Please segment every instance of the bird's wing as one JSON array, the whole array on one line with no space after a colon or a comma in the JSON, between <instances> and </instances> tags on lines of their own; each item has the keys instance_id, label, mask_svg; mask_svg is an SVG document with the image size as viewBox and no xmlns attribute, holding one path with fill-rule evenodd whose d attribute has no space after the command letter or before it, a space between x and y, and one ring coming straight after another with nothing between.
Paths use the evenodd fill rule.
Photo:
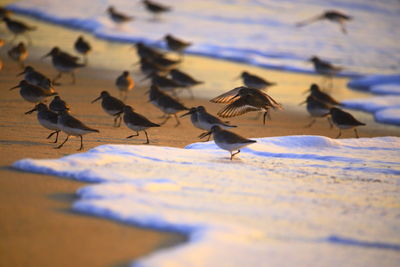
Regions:
<instances>
[{"instance_id":1,"label":"bird's wing","mask_svg":"<svg viewBox=\"0 0 400 267\"><path fill-rule=\"evenodd\" d=\"M248 104L247 101L246 97L242 97L228 105L218 112L217 115L224 118L232 117L241 115L251 111L256 111L261 109Z\"/></svg>"},{"instance_id":2,"label":"bird's wing","mask_svg":"<svg viewBox=\"0 0 400 267\"><path fill-rule=\"evenodd\" d=\"M230 103L234 102L232 100L235 95L237 95L240 89L240 87L236 88L235 88L214 98L210 100L210 102L217 103Z\"/></svg>"}]
</instances>

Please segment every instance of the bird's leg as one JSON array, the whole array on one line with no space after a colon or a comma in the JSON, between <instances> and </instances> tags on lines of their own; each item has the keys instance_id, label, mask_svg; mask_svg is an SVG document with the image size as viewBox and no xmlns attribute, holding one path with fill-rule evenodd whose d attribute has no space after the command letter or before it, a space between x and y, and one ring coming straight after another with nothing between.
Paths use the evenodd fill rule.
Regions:
<instances>
[{"instance_id":1,"label":"bird's leg","mask_svg":"<svg viewBox=\"0 0 400 267\"><path fill-rule=\"evenodd\" d=\"M55 147L55 149L59 149L68 141L69 137L69 135L67 135L67 138L63 141L65 142L62 142L59 146Z\"/></svg>"},{"instance_id":2,"label":"bird's leg","mask_svg":"<svg viewBox=\"0 0 400 267\"><path fill-rule=\"evenodd\" d=\"M347 29L346 31L345 23L341 20L338 21L338 22L340 25L341 30L343 34L347 34Z\"/></svg>"},{"instance_id":3,"label":"bird's leg","mask_svg":"<svg viewBox=\"0 0 400 267\"><path fill-rule=\"evenodd\" d=\"M305 126L305 128L310 128L316 121L316 119L313 119L310 123Z\"/></svg>"},{"instance_id":4,"label":"bird's leg","mask_svg":"<svg viewBox=\"0 0 400 267\"><path fill-rule=\"evenodd\" d=\"M51 138L51 136L53 136L54 134L58 134L56 136L56 140L52 143L57 143L58 139L59 130L52 132L48 135L47 139Z\"/></svg>"},{"instance_id":5,"label":"bird's leg","mask_svg":"<svg viewBox=\"0 0 400 267\"><path fill-rule=\"evenodd\" d=\"M358 132L356 128L354 128L354 133L355 131L356 138L359 138Z\"/></svg>"},{"instance_id":6,"label":"bird's leg","mask_svg":"<svg viewBox=\"0 0 400 267\"><path fill-rule=\"evenodd\" d=\"M75 75L73 71L70 72L72 79L72 84L75 84L76 83L76 79Z\"/></svg>"},{"instance_id":7,"label":"bird's leg","mask_svg":"<svg viewBox=\"0 0 400 267\"><path fill-rule=\"evenodd\" d=\"M136 135L132 135L125 138L130 138L134 137L139 136L139 132L137 131L136 130Z\"/></svg>"},{"instance_id":8,"label":"bird's leg","mask_svg":"<svg viewBox=\"0 0 400 267\"><path fill-rule=\"evenodd\" d=\"M53 84L62 77L62 72L59 72L58 74L52 81Z\"/></svg>"},{"instance_id":9,"label":"bird's leg","mask_svg":"<svg viewBox=\"0 0 400 267\"><path fill-rule=\"evenodd\" d=\"M143 144L149 144L149 140L147 132L144 130L144 132L146 136L146 142Z\"/></svg>"},{"instance_id":10,"label":"bird's leg","mask_svg":"<svg viewBox=\"0 0 400 267\"><path fill-rule=\"evenodd\" d=\"M76 151L79 151L83 149L83 138L81 134L80 137L80 148Z\"/></svg>"},{"instance_id":11,"label":"bird's leg","mask_svg":"<svg viewBox=\"0 0 400 267\"><path fill-rule=\"evenodd\" d=\"M59 142L58 141L58 138L60 130L57 130L56 134L56 138L54 142L55 143Z\"/></svg>"},{"instance_id":12,"label":"bird's leg","mask_svg":"<svg viewBox=\"0 0 400 267\"><path fill-rule=\"evenodd\" d=\"M176 127L180 125L180 122L176 114L174 114L174 116L176 120L177 124L174 126Z\"/></svg>"},{"instance_id":13,"label":"bird's leg","mask_svg":"<svg viewBox=\"0 0 400 267\"><path fill-rule=\"evenodd\" d=\"M168 114L164 114L167 116L164 120L164 121L161 122L160 125L164 125L170 118L170 115Z\"/></svg>"},{"instance_id":14,"label":"bird's leg","mask_svg":"<svg viewBox=\"0 0 400 267\"><path fill-rule=\"evenodd\" d=\"M232 151L231 154L231 160L232 160L234 156L240 153L240 150L236 151L238 152L232 154Z\"/></svg>"},{"instance_id":15,"label":"bird's leg","mask_svg":"<svg viewBox=\"0 0 400 267\"><path fill-rule=\"evenodd\" d=\"M122 120L121 113L119 114L116 116L115 115L114 121L114 125L112 126L116 127L120 127L121 122Z\"/></svg>"},{"instance_id":16,"label":"bird's leg","mask_svg":"<svg viewBox=\"0 0 400 267\"><path fill-rule=\"evenodd\" d=\"M339 133L336 137L336 139L340 137L341 135L341 129L339 129Z\"/></svg>"},{"instance_id":17,"label":"bird's leg","mask_svg":"<svg viewBox=\"0 0 400 267\"><path fill-rule=\"evenodd\" d=\"M265 113L264 111L263 119L263 123L265 126L266 117L268 113L268 111L266 111Z\"/></svg>"}]
</instances>

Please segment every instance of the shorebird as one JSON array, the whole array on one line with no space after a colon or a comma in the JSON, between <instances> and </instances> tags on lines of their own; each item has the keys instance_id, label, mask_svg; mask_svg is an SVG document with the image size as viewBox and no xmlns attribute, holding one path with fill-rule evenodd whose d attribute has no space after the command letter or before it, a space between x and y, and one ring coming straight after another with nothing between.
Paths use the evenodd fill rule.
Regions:
<instances>
[{"instance_id":1,"label":"shorebird","mask_svg":"<svg viewBox=\"0 0 400 267\"><path fill-rule=\"evenodd\" d=\"M39 122L43 127L52 131L48 136L47 139L51 138L54 134L56 134L56 138L54 142L52 143L57 143L60 130L57 123L58 117L57 113L54 112L50 110L49 109L45 104L41 103L39 103L31 110L25 113L26 114L30 114L34 112L34 111L38 111L37 118Z\"/></svg>"},{"instance_id":2,"label":"shorebird","mask_svg":"<svg viewBox=\"0 0 400 267\"><path fill-rule=\"evenodd\" d=\"M59 73L58 74L53 80L53 84L56 81L61 78L63 73L69 73L72 77L72 84L75 84L76 79L75 77L74 70L78 68L84 67L86 65L77 62L79 58L71 55L65 52L61 51L58 47L54 47L49 53L43 56L43 58L50 56L52 57L52 63Z\"/></svg>"},{"instance_id":3,"label":"shorebird","mask_svg":"<svg viewBox=\"0 0 400 267\"><path fill-rule=\"evenodd\" d=\"M175 89L182 88L182 85L173 80L166 77L162 76L157 73L153 73L148 76L149 77L151 77L151 84L156 86L163 91L168 92L172 92L173 95L176 95Z\"/></svg>"},{"instance_id":4,"label":"shorebird","mask_svg":"<svg viewBox=\"0 0 400 267\"><path fill-rule=\"evenodd\" d=\"M347 32L345 25L346 22L351 20L354 19L350 16L338 11L334 10L328 10L323 13L312 18L303 21L296 24L296 26L301 27L317 21L323 20L327 20L333 22L338 23L340 26L342 33L346 34Z\"/></svg>"},{"instance_id":5,"label":"shorebird","mask_svg":"<svg viewBox=\"0 0 400 267\"><path fill-rule=\"evenodd\" d=\"M312 93L310 95L321 102L325 103L332 106L341 105L341 103L336 100L328 94L322 91L317 84L311 84L309 91Z\"/></svg>"},{"instance_id":6,"label":"shorebird","mask_svg":"<svg viewBox=\"0 0 400 267\"><path fill-rule=\"evenodd\" d=\"M53 87L53 85L50 79L41 73L37 71L32 67L30 66L26 66L23 72L20 73L16 76L24 75L24 79L29 83L40 87L50 92L54 92L55 91Z\"/></svg>"},{"instance_id":7,"label":"shorebird","mask_svg":"<svg viewBox=\"0 0 400 267\"><path fill-rule=\"evenodd\" d=\"M142 2L144 5L147 11L153 14L154 21L155 20L157 20L157 16L162 13L165 13L171 11L171 7L166 6L149 0L142 0Z\"/></svg>"},{"instance_id":8,"label":"shorebird","mask_svg":"<svg viewBox=\"0 0 400 267\"><path fill-rule=\"evenodd\" d=\"M30 84L24 80L22 80L17 86L10 88L10 90L17 89L15 88L20 88L20 92L19 92L23 99L27 101L27 102L36 103L42 102L47 98L51 96L57 95L57 93L55 92L49 92L42 88L35 85Z\"/></svg>"},{"instance_id":9,"label":"shorebird","mask_svg":"<svg viewBox=\"0 0 400 267\"><path fill-rule=\"evenodd\" d=\"M230 100L234 101L232 102L221 110L219 111L217 115L224 118L238 116L246 113L252 111L264 111L263 124L265 124L266 117L268 113L270 108L277 109L282 109L282 105L276 102L273 98L259 90L242 86L233 90L237 90L237 94Z\"/></svg>"},{"instance_id":10,"label":"shorebird","mask_svg":"<svg viewBox=\"0 0 400 267\"><path fill-rule=\"evenodd\" d=\"M254 88L259 90L263 90L270 86L277 85L275 84L277 83L268 81L258 76L245 71L243 71L240 76L242 78L243 82L243 84L247 87Z\"/></svg>"},{"instance_id":11,"label":"shorebird","mask_svg":"<svg viewBox=\"0 0 400 267\"><path fill-rule=\"evenodd\" d=\"M169 74L174 81L179 84L183 87L188 89L190 92L193 99L194 96L192 90L191 92L191 87L198 85L205 83L204 82L196 80L194 78L187 74L177 69L172 69L169 73Z\"/></svg>"},{"instance_id":12,"label":"shorebird","mask_svg":"<svg viewBox=\"0 0 400 267\"><path fill-rule=\"evenodd\" d=\"M151 62L157 66L160 69L164 71L168 71L177 67L182 61L180 60L174 60L167 58L164 56L158 56L160 57L150 58Z\"/></svg>"},{"instance_id":13,"label":"shorebird","mask_svg":"<svg viewBox=\"0 0 400 267\"><path fill-rule=\"evenodd\" d=\"M22 68L24 68L24 62L28 56L29 54L27 49L24 43L22 41L15 46L11 48L8 52L9 57L13 60L17 62L20 66Z\"/></svg>"},{"instance_id":14,"label":"shorebird","mask_svg":"<svg viewBox=\"0 0 400 267\"><path fill-rule=\"evenodd\" d=\"M109 8L108 6L107 12L111 20L116 23L119 24L125 23L130 21L134 20L134 18L133 16L129 16L119 12L115 10L116 9L112 6L110 6Z\"/></svg>"},{"instance_id":15,"label":"shorebird","mask_svg":"<svg viewBox=\"0 0 400 267\"><path fill-rule=\"evenodd\" d=\"M192 43L179 39L175 37L170 34L168 34L164 36L164 40L166 41L167 48L172 51L182 54L184 50L188 47L192 45Z\"/></svg>"},{"instance_id":16,"label":"shorebird","mask_svg":"<svg viewBox=\"0 0 400 267\"><path fill-rule=\"evenodd\" d=\"M187 108L182 104L170 96L160 90L156 85L152 85L150 88L149 93L149 101L163 112L166 115L166 119L159 125L161 125L165 124L170 118L173 114L175 118L177 123L175 126L176 128L180 123L180 122L176 114L177 113L181 111L190 110Z\"/></svg>"},{"instance_id":17,"label":"shorebird","mask_svg":"<svg viewBox=\"0 0 400 267\"><path fill-rule=\"evenodd\" d=\"M144 75L149 76L154 73L161 73L165 72L149 60L145 58L141 58L139 62L140 68L141 71Z\"/></svg>"},{"instance_id":18,"label":"shorebird","mask_svg":"<svg viewBox=\"0 0 400 267\"><path fill-rule=\"evenodd\" d=\"M67 134L67 135L66 139L58 146L54 148L59 149L68 141L68 140L70 136L79 136L80 138L80 148L77 150L79 151L83 149L83 135L90 133L97 132L99 132L99 130L91 128L87 126L79 120L68 113L70 112L66 110L59 112L57 121L57 125L60 130Z\"/></svg>"},{"instance_id":19,"label":"shorebird","mask_svg":"<svg viewBox=\"0 0 400 267\"><path fill-rule=\"evenodd\" d=\"M84 59L84 64L87 64L88 61L87 56L88 54L91 50L92 49L90 43L86 41L83 37L84 36L79 36L75 43L74 42L74 47L77 52L83 55Z\"/></svg>"},{"instance_id":20,"label":"shorebird","mask_svg":"<svg viewBox=\"0 0 400 267\"><path fill-rule=\"evenodd\" d=\"M146 140L145 144L149 144L149 139L146 130L147 129L151 127L160 127L160 125L152 122L140 114L134 112L132 107L127 105L123 108L123 110L124 114L123 119L127 127L134 131L136 131L136 135L131 135L126 138L130 138L138 136L139 136L139 131L144 131L144 132L146 136Z\"/></svg>"},{"instance_id":21,"label":"shorebird","mask_svg":"<svg viewBox=\"0 0 400 267\"><path fill-rule=\"evenodd\" d=\"M68 104L57 95L56 95L50 103L49 105L49 109L52 111L57 113L58 112L65 110L70 110L70 108Z\"/></svg>"},{"instance_id":22,"label":"shorebird","mask_svg":"<svg viewBox=\"0 0 400 267\"><path fill-rule=\"evenodd\" d=\"M313 56L308 60L313 63L315 71L319 74L323 75L330 76L330 77L335 75L343 69L344 68L334 65L328 61L322 60L317 56Z\"/></svg>"},{"instance_id":23,"label":"shorebird","mask_svg":"<svg viewBox=\"0 0 400 267\"><path fill-rule=\"evenodd\" d=\"M149 61L154 58L163 57L164 54L161 52L144 44L143 42L139 42L134 45L137 53L140 58L143 59L143 58L149 60Z\"/></svg>"},{"instance_id":24,"label":"shorebird","mask_svg":"<svg viewBox=\"0 0 400 267\"><path fill-rule=\"evenodd\" d=\"M333 124L338 128L339 128L339 133L337 137L335 138L339 138L341 135L341 130L344 129L350 129L354 128L354 130L356 138L359 138L359 136L356 128L354 127L361 126L365 125L367 124L361 122L354 118L351 114L340 109L335 107L334 107L330 109L330 113L332 120Z\"/></svg>"},{"instance_id":25,"label":"shorebird","mask_svg":"<svg viewBox=\"0 0 400 267\"><path fill-rule=\"evenodd\" d=\"M27 25L23 22L16 20L10 19L9 17L5 16L2 19L6 24L8 30L14 34L14 38L9 42L12 43L16 39L18 35L23 35L27 38L28 42L29 45L30 43L31 45L32 41L28 33L30 31L36 30L36 27Z\"/></svg>"},{"instance_id":26,"label":"shorebird","mask_svg":"<svg viewBox=\"0 0 400 267\"><path fill-rule=\"evenodd\" d=\"M308 112L312 118L312 120L309 124L304 127L308 128L310 127L316 122L316 118L322 118L326 117L327 118L331 128L332 128L332 124L330 118L329 119L330 110L332 106L326 103L322 102L310 95L311 96L308 96L305 102L302 103L307 103L306 108Z\"/></svg>"},{"instance_id":27,"label":"shorebird","mask_svg":"<svg viewBox=\"0 0 400 267\"><path fill-rule=\"evenodd\" d=\"M240 153L240 149L251 144L255 143L257 141L253 140L247 139L241 136L227 130L224 130L219 126L216 125L212 127L210 132L206 133L203 137L204 137L208 135L213 134L214 141L216 145L222 149L226 150L230 152L230 160L232 160L234 156ZM237 151L236 153L232 153L233 151Z\"/></svg>"},{"instance_id":28,"label":"shorebird","mask_svg":"<svg viewBox=\"0 0 400 267\"><path fill-rule=\"evenodd\" d=\"M133 79L128 71L124 71L120 76L118 76L115 82L115 84L119 90L120 92L120 98L124 100L122 101L126 101L128 92L132 90L134 88L135 84Z\"/></svg>"},{"instance_id":29,"label":"shorebird","mask_svg":"<svg viewBox=\"0 0 400 267\"><path fill-rule=\"evenodd\" d=\"M191 115L191 121L194 126L199 129L207 131L207 132L203 133L198 137L201 138L210 131L213 126L220 126L220 127L225 129L237 127L238 126L233 125L229 125L228 123L222 121L218 118L214 116L207 112L204 106L197 106L199 107L194 107L189 110L190 111L180 116L181 118L188 115ZM210 134L209 137L210 139Z\"/></svg>"},{"instance_id":30,"label":"shorebird","mask_svg":"<svg viewBox=\"0 0 400 267\"><path fill-rule=\"evenodd\" d=\"M104 111L108 114L114 117L114 127L119 127L121 123L121 116L123 113L125 104L120 100L112 96L106 91L102 91L99 97L93 100L91 103L93 103L101 99L102 99L101 105Z\"/></svg>"}]
</instances>

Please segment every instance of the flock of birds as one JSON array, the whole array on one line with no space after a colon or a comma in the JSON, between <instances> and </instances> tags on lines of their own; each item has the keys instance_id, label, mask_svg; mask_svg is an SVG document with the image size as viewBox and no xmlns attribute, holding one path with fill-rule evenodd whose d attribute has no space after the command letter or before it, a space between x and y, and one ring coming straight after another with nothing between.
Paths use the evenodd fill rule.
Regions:
<instances>
[{"instance_id":1,"label":"flock of birds","mask_svg":"<svg viewBox=\"0 0 400 267\"><path fill-rule=\"evenodd\" d=\"M120 93L119 98L112 96L108 91L103 91L92 103L101 100L102 109L109 115L114 118L114 127L120 127L122 120L127 127L136 133L126 138L138 136L140 131L145 133L147 145L150 141L146 130L153 127L159 127L165 123L174 116L177 127L180 123L177 113L186 112L179 117L189 116L193 126L204 131L198 138L203 138L212 136L217 146L230 152L230 160L239 152L241 148L256 142L227 130L236 126L223 121L217 117L226 118L238 116L250 112L263 113L263 125L269 116L269 110L274 109L283 109L281 105L265 92L267 88L277 84L245 71L240 74L244 85L233 89L210 100L212 102L226 105L217 113L218 117L207 112L204 106L188 108L178 100L177 93L181 90L187 90L191 93L191 88L204 83L195 79L188 74L178 69L183 60L183 52L192 44L167 33L163 39L168 50L180 55L179 59L175 60L168 57L166 52L158 50L141 42L135 44L136 51L140 59L138 64L141 71L151 83L148 93L149 102L162 111L165 118L160 124L152 122L144 116L135 112L134 108L125 104L128 94L135 86L135 82L129 72L125 71L116 79L115 84ZM72 55L55 47L42 58L50 57L54 68L58 71L58 75L52 79L36 70L31 66L25 66L24 62L28 55L27 47L22 41L7 52L11 59L19 63L23 71L17 75L23 75L23 80L16 86L10 89L20 88L20 95L25 100L36 105L25 114L30 114L36 111L39 123L47 129L51 130L48 139L56 135L54 143L58 142L59 133L64 132L67 136L65 140L55 148L60 149L72 135L80 137L80 146L78 150L83 150L83 135L100 131L86 125L71 114L70 107L58 94L54 88L63 74L69 74L72 79L72 84L76 82L74 70L87 66L88 56L92 49L91 45L80 35L74 44L75 49L83 58ZM309 90L309 94L304 102L308 112L313 119L306 127L311 127L315 122L317 118L327 118L331 126L335 125L339 130L338 138L341 134L342 129L354 128L355 133L358 138L356 127L364 124L355 119L351 114L340 109L340 103L321 90L317 84L312 84ZM18 35L25 35L31 44L28 32L37 29L22 22L11 18L11 12L4 8L0 8L0 17L14 37L9 43L13 43ZM351 17L335 11L329 11L314 18L298 23L297 26L303 26L318 20L325 19L340 23L343 32L347 33L343 23ZM315 56L309 60L313 63L316 72L327 77L333 77L342 69ZM143 0L146 9L153 14L155 21L163 13L170 12L172 8L147 0ZM107 10L110 19L118 25L135 19L118 11L114 7L110 6ZM49 97L54 97L48 106L44 103Z\"/></svg>"}]
</instances>

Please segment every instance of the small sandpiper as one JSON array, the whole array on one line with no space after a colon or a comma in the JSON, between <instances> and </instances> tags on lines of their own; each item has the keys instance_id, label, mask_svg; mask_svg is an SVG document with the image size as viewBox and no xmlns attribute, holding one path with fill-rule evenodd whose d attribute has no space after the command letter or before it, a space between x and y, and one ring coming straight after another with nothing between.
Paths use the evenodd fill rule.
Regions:
<instances>
[{"instance_id":1,"label":"small sandpiper","mask_svg":"<svg viewBox=\"0 0 400 267\"><path fill-rule=\"evenodd\" d=\"M54 148L59 149L68 141L68 140L70 136L79 136L80 138L80 148L77 150L79 151L83 149L83 135L90 133L97 132L99 132L99 130L91 128L87 126L79 120L68 113L70 112L66 110L59 112L57 121L57 125L60 130L67 134L67 135L66 139L58 146Z\"/></svg>"},{"instance_id":2,"label":"small sandpiper","mask_svg":"<svg viewBox=\"0 0 400 267\"><path fill-rule=\"evenodd\" d=\"M52 61L53 65L58 71L58 75L54 78L52 82L54 83L59 79L60 79L63 73L69 73L72 77L72 84L75 84L76 79L75 77L74 70L78 68L85 67L85 64L82 64L77 62L79 58L71 55L65 52L61 51L58 47L54 47L49 53L42 57L44 58L50 56L52 57Z\"/></svg>"},{"instance_id":3,"label":"small sandpiper","mask_svg":"<svg viewBox=\"0 0 400 267\"><path fill-rule=\"evenodd\" d=\"M310 127L316 122L316 118L322 118L326 117L327 118L331 128L332 128L332 124L330 118L329 119L330 111L330 110L332 106L324 102L322 102L310 95L311 96L308 96L305 102L302 102L307 104L306 108L308 112L312 118L312 120L309 124L304 127L308 128Z\"/></svg>"},{"instance_id":4,"label":"small sandpiper","mask_svg":"<svg viewBox=\"0 0 400 267\"><path fill-rule=\"evenodd\" d=\"M314 98L318 100L327 104L335 106L337 105L341 105L341 103L336 100L328 94L322 91L317 84L312 84L309 90L311 93L310 95Z\"/></svg>"},{"instance_id":5,"label":"small sandpiper","mask_svg":"<svg viewBox=\"0 0 400 267\"><path fill-rule=\"evenodd\" d=\"M24 75L24 79L29 83L40 87L50 92L55 92L53 85L50 79L41 73L37 71L32 67L30 66L26 66L23 72L20 73L16 76Z\"/></svg>"},{"instance_id":6,"label":"small sandpiper","mask_svg":"<svg viewBox=\"0 0 400 267\"><path fill-rule=\"evenodd\" d=\"M34 112L34 111L38 111L37 118L39 122L43 127L52 131L48 136L47 139L51 138L54 134L56 134L56 138L54 142L55 143L57 143L60 130L57 123L58 115L54 112L50 110L49 109L45 104L41 103L39 103L31 110L25 113L26 114L30 114Z\"/></svg>"},{"instance_id":7,"label":"small sandpiper","mask_svg":"<svg viewBox=\"0 0 400 267\"><path fill-rule=\"evenodd\" d=\"M146 76L149 76L154 73L163 73L164 71L156 65L149 60L145 58L141 58L139 62L141 72Z\"/></svg>"},{"instance_id":8,"label":"small sandpiper","mask_svg":"<svg viewBox=\"0 0 400 267\"><path fill-rule=\"evenodd\" d=\"M169 50L182 54L184 50L188 47L192 45L192 43L179 39L175 37L170 34L168 34L164 36L164 39Z\"/></svg>"},{"instance_id":9,"label":"small sandpiper","mask_svg":"<svg viewBox=\"0 0 400 267\"><path fill-rule=\"evenodd\" d=\"M24 43L22 41L15 46L11 48L8 52L9 57L13 60L17 62L20 66L22 68L24 68L24 62L28 56L29 54L27 49Z\"/></svg>"},{"instance_id":10,"label":"small sandpiper","mask_svg":"<svg viewBox=\"0 0 400 267\"><path fill-rule=\"evenodd\" d=\"M164 71L168 71L172 69L179 67L177 66L183 61L179 60L176 60L170 59L164 56L161 56L153 58L150 59L153 64L154 64L160 69Z\"/></svg>"},{"instance_id":11,"label":"small sandpiper","mask_svg":"<svg viewBox=\"0 0 400 267\"><path fill-rule=\"evenodd\" d=\"M42 88L38 86L30 84L24 80L22 80L17 86L10 88L10 90L17 89L15 88L20 88L20 92L19 92L23 99L27 101L27 102L36 103L42 102L47 98L51 96L57 95L57 93L55 92L49 92Z\"/></svg>"},{"instance_id":12,"label":"small sandpiper","mask_svg":"<svg viewBox=\"0 0 400 267\"><path fill-rule=\"evenodd\" d=\"M153 48L146 45L142 42L139 42L135 44L136 51L138 55L141 59L146 59L150 61L155 58L162 57L163 57L164 54L161 52Z\"/></svg>"},{"instance_id":13,"label":"small sandpiper","mask_svg":"<svg viewBox=\"0 0 400 267\"><path fill-rule=\"evenodd\" d=\"M99 97L93 100L91 103L93 103L99 100L100 99L102 99L101 105L104 111L108 114L114 117L114 127L119 127L122 119L121 116L123 114L125 105L122 101L112 96L106 91L102 91Z\"/></svg>"},{"instance_id":14,"label":"small sandpiper","mask_svg":"<svg viewBox=\"0 0 400 267\"><path fill-rule=\"evenodd\" d=\"M169 73L169 74L174 81L179 84L184 88L187 88L191 94L192 98L194 98L193 91L192 93L191 87L205 83L203 81L199 81L195 79L188 74L181 71L177 69L172 69Z\"/></svg>"},{"instance_id":15,"label":"small sandpiper","mask_svg":"<svg viewBox=\"0 0 400 267\"><path fill-rule=\"evenodd\" d=\"M307 20L297 23L296 26L301 27L320 20L328 20L339 24L341 29L342 33L346 34L347 32L345 25L346 22L351 20L354 19L350 16L338 11L334 10L327 10L322 14Z\"/></svg>"},{"instance_id":16,"label":"small sandpiper","mask_svg":"<svg viewBox=\"0 0 400 267\"><path fill-rule=\"evenodd\" d=\"M151 84L156 86L163 91L167 92L171 92L174 95L176 95L175 89L182 88L183 86L175 81L166 77L162 76L157 73L151 73L153 74L149 75L151 78Z\"/></svg>"},{"instance_id":17,"label":"small sandpiper","mask_svg":"<svg viewBox=\"0 0 400 267\"><path fill-rule=\"evenodd\" d=\"M88 54L91 50L92 49L90 43L83 38L83 36L79 36L75 43L74 42L74 47L77 52L83 55L84 59L84 64L87 64L88 61L87 56Z\"/></svg>"},{"instance_id":18,"label":"small sandpiper","mask_svg":"<svg viewBox=\"0 0 400 267\"><path fill-rule=\"evenodd\" d=\"M356 128L355 127L359 126L363 126L367 124L361 122L354 118L351 114L340 109L335 107L334 107L330 109L330 113L332 120L333 124L338 128L339 128L339 133L337 137L335 138L339 138L341 135L341 130L344 129L350 129L354 128L354 130L356 138L359 138L359 136Z\"/></svg>"},{"instance_id":19,"label":"small sandpiper","mask_svg":"<svg viewBox=\"0 0 400 267\"><path fill-rule=\"evenodd\" d=\"M128 71L124 71L120 76L118 76L115 82L115 84L119 90L120 92L120 98L124 100L122 101L126 101L128 92L134 89L135 84L133 79Z\"/></svg>"},{"instance_id":20,"label":"small sandpiper","mask_svg":"<svg viewBox=\"0 0 400 267\"><path fill-rule=\"evenodd\" d=\"M212 127L210 132L209 132L202 137L204 137L208 135L213 134L214 141L216 145L222 149L226 150L230 152L230 160L232 160L234 156L240 153L240 149L256 142L255 140L251 140L243 137L227 130L224 130L219 126L216 125ZM231 152L236 151L238 152L233 153Z\"/></svg>"},{"instance_id":21,"label":"small sandpiper","mask_svg":"<svg viewBox=\"0 0 400 267\"><path fill-rule=\"evenodd\" d=\"M62 99L61 99L59 95L55 96L51 102L50 101L49 108L50 110L57 113L64 110L70 110L70 106Z\"/></svg>"},{"instance_id":22,"label":"small sandpiper","mask_svg":"<svg viewBox=\"0 0 400 267\"><path fill-rule=\"evenodd\" d=\"M111 7L108 7L107 12L111 20L116 23L119 24L125 23L130 21L134 20L134 18L133 16L129 16L122 13L118 11L117 12L113 6L109 6Z\"/></svg>"},{"instance_id":23,"label":"small sandpiper","mask_svg":"<svg viewBox=\"0 0 400 267\"><path fill-rule=\"evenodd\" d=\"M146 136L146 140L145 144L149 144L149 139L146 130L147 129L151 127L160 127L160 125L152 122L140 114L134 112L132 107L127 105L123 108L123 110L124 114L123 119L127 127L134 131L136 131L136 133L137 134L126 137L129 138L139 136L139 131L144 131L144 132Z\"/></svg>"},{"instance_id":24,"label":"small sandpiper","mask_svg":"<svg viewBox=\"0 0 400 267\"><path fill-rule=\"evenodd\" d=\"M282 105L276 102L273 98L259 90L251 88L245 87L241 87L238 91L237 95L234 96L231 103L221 110L219 111L217 115L224 118L238 116L246 113L252 111L264 111L263 124L265 124L266 117L268 113L270 108L277 109L282 109Z\"/></svg>"},{"instance_id":25,"label":"small sandpiper","mask_svg":"<svg viewBox=\"0 0 400 267\"><path fill-rule=\"evenodd\" d=\"M10 19L10 18L6 16L1 19L5 22L8 29L8 30L14 34L14 38L9 42L12 43L16 39L18 35L23 35L27 38L28 42L29 45L30 43L31 45L32 41L28 33L30 31L36 30L36 27L27 25L23 22L16 20Z\"/></svg>"},{"instance_id":26,"label":"small sandpiper","mask_svg":"<svg viewBox=\"0 0 400 267\"><path fill-rule=\"evenodd\" d=\"M166 119L159 125L161 125L165 124L170 118L173 114L175 118L177 123L175 126L176 128L180 123L180 122L176 114L177 113L181 111L189 110L189 109L179 102L167 94L161 91L157 86L153 85L150 87L149 96L149 101L163 112L166 115Z\"/></svg>"},{"instance_id":27,"label":"small sandpiper","mask_svg":"<svg viewBox=\"0 0 400 267\"><path fill-rule=\"evenodd\" d=\"M197 106L199 107L194 107L189 110L190 111L180 116L181 117L188 116L186 115L191 115L191 121L194 126L199 129L207 131L208 132L203 133L198 137L201 138L210 131L212 127L216 125L221 127L225 129L237 127L238 126L233 125L229 125L228 123L222 121L218 118L214 116L207 112L204 106ZM211 137L209 134L209 138Z\"/></svg>"},{"instance_id":28,"label":"small sandpiper","mask_svg":"<svg viewBox=\"0 0 400 267\"><path fill-rule=\"evenodd\" d=\"M335 75L343 69L344 68L334 65L327 61L323 60L316 56L313 56L308 60L313 63L315 71L319 74L324 75L331 77Z\"/></svg>"},{"instance_id":29,"label":"small sandpiper","mask_svg":"<svg viewBox=\"0 0 400 267\"><path fill-rule=\"evenodd\" d=\"M243 84L247 87L254 88L259 90L263 90L271 86L277 85L275 84L277 83L268 81L258 76L245 71L243 71L240 76L242 78L243 82Z\"/></svg>"},{"instance_id":30,"label":"small sandpiper","mask_svg":"<svg viewBox=\"0 0 400 267\"><path fill-rule=\"evenodd\" d=\"M153 14L154 18L154 20L157 20L158 16L162 13L170 12L171 11L171 7L160 4L153 1L147 0L142 0L142 2L144 5L147 11Z\"/></svg>"}]
</instances>

